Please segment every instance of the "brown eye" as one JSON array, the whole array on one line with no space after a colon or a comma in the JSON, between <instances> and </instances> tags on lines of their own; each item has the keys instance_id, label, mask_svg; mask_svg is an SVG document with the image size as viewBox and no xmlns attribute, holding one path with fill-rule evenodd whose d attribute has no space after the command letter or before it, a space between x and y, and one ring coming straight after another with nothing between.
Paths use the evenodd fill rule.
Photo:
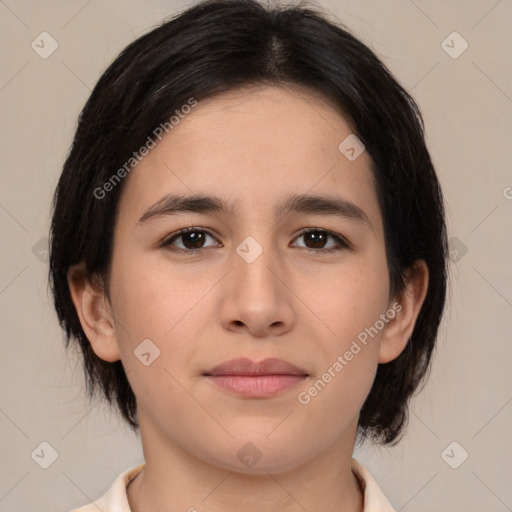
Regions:
<instances>
[{"instance_id":1,"label":"brown eye","mask_svg":"<svg viewBox=\"0 0 512 512\"><path fill-rule=\"evenodd\" d=\"M166 239L162 244L162 246L172 246L177 247L177 250L188 251L197 251L206 248L204 245L207 238L209 237L213 239L213 236L203 229L195 228L185 228L172 235L171 237ZM182 246L176 246L174 242L176 240L181 240Z\"/></svg>"},{"instance_id":2,"label":"brown eye","mask_svg":"<svg viewBox=\"0 0 512 512\"><path fill-rule=\"evenodd\" d=\"M319 252L331 252L343 249L347 249L351 248L344 238L334 233L322 229L314 228L302 232L296 239L303 237L305 241L307 250L308 249ZM332 247L324 248L329 239L333 239L335 243Z\"/></svg>"},{"instance_id":3,"label":"brown eye","mask_svg":"<svg viewBox=\"0 0 512 512\"><path fill-rule=\"evenodd\" d=\"M189 227L181 230L173 234L162 242L161 247L172 247L175 251L194 253L213 246L205 246L207 238L216 239L207 231L200 228ZM302 232L296 239L303 238L305 242L305 248L315 252L332 252L344 249L351 249L350 244L341 236L323 229L315 228L311 228ZM325 247L331 239L334 243L329 247ZM175 241L181 241L179 245Z\"/></svg>"}]
</instances>

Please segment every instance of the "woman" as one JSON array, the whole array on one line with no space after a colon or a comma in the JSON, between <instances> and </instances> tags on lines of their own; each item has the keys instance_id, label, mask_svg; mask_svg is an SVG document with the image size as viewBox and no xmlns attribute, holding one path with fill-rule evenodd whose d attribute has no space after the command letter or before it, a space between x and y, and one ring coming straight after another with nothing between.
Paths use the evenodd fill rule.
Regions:
<instances>
[{"instance_id":1,"label":"woman","mask_svg":"<svg viewBox=\"0 0 512 512\"><path fill-rule=\"evenodd\" d=\"M407 420L407 402L428 371L445 302L447 245L442 194L424 139L422 118L415 103L368 47L317 11L304 7L265 7L253 0L212 0L199 3L130 44L103 74L85 106L55 194L51 234L50 275L57 313L68 338L81 347L89 389L101 391L135 430L140 427L145 463L122 473L100 500L76 510L130 511L171 510L361 511L394 510L367 469L352 457L355 442L397 443Z\"/></svg>"}]
</instances>

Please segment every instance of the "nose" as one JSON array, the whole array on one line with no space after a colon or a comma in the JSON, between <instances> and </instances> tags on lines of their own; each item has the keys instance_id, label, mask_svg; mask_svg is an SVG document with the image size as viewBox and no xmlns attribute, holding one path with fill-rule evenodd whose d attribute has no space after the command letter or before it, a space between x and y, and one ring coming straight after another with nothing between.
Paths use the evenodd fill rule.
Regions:
<instances>
[{"instance_id":1,"label":"nose","mask_svg":"<svg viewBox=\"0 0 512 512\"><path fill-rule=\"evenodd\" d=\"M242 243L232 257L232 269L226 277L223 290L223 297L220 312L221 323L225 329L237 332L244 332L257 337L276 336L281 335L292 329L295 318L295 313L293 307L293 295L289 273L280 261L276 253L269 247L260 246L253 238L246 245ZM255 259L252 258L262 250Z\"/></svg>"}]
</instances>

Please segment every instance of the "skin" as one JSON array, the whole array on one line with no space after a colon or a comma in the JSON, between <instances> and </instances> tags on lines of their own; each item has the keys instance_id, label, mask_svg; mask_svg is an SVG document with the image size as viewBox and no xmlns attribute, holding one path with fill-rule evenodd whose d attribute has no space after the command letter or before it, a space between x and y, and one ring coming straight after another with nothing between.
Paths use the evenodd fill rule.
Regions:
<instances>
[{"instance_id":1,"label":"skin","mask_svg":"<svg viewBox=\"0 0 512 512\"><path fill-rule=\"evenodd\" d=\"M353 130L331 105L307 90L261 86L199 102L198 106L144 158L126 179L116 221L109 300L73 267L68 275L71 292L85 332L97 356L109 362L121 359L137 399L146 468L128 486L128 499L133 512L198 510L203 511L311 511L362 512L363 496L351 466L359 412L371 388L378 364L398 358L410 337L428 287L428 270L422 261L409 276L405 295L391 298L382 224L368 152L350 162L337 147ZM272 398L246 399L213 387L202 374L214 366L235 357L246 357L258 361L268 357L282 358L306 370L308 379ZM364 209L372 226L351 219L307 213L290 213L275 219L273 205L291 193L341 196ZM155 217L141 224L138 219L152 205L168 193L217 195L238 205L237 215L188 213ZM358 334L376 322L395 302L403 309L306 405L298 403L298 392L308 390L349 347ZM336 240L329 237L322 246L300 231L317 227L343 236L352 246L328 254L318 249L336 247ZM158 244L185 226L209 230L200 253L186 236L174 240L174 247ZM146 367L133 354L143 339L150 339L160 350L160 356ZM235 251L248 235L254 238L264 251L250 264ZM236 455L248 441L257 447L262 458L249 469ZM189 248L189 255L172 250Z\"/></svg>"}]
</instances>

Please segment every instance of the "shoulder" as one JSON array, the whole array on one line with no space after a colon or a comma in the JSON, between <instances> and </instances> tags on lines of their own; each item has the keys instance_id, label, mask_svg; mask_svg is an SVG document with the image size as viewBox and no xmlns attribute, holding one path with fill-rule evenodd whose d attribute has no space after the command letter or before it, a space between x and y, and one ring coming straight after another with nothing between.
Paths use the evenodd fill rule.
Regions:
<instances>
[{"instance_id":1,"label":"shoulder","mask_svg":"<svg viewBox=\"0 0 512 512\"><path fill-rule=\"evenodd\" d=\"M73 510L70 512L98 512L99 509L103 512L131 512L128 502L126 488L130 481L142 470L146 463L142 463L123 472L117 477L107 492L100 498L94 501L94 502Z\"/></svg>"},{"instance_id":2,"label":"shoulder","mask_svg":"<svg viewBox=\"0 0 512 512\"><path fill-rule=\"evenodd\" d=\"M370 471L355 459L352 459L352 470L358 479L364 496L364 508L363 512L396 512L380 488Z\"/></svg>"}]
</instances>

